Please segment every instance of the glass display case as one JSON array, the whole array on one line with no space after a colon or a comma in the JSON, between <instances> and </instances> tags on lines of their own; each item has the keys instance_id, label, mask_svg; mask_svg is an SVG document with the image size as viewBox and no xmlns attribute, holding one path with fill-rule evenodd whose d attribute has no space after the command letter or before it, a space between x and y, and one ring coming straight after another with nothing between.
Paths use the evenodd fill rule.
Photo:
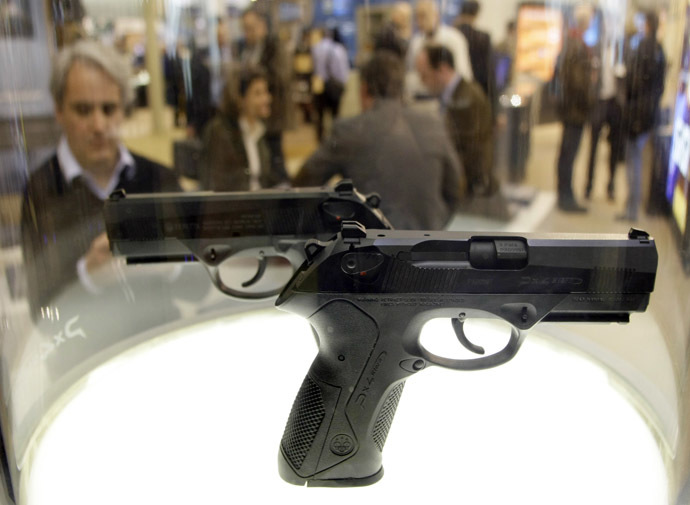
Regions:
<instances>
[{"instance_id":1,"label":"glass display case","mask_svg":"<svg viewBox=\"0 0 690 505\"><path fill-rule=\"evenodd\" d=\"M255 502L277 499L291 503L453 499L470 503L603 503L690 504L690 279L688 275L688 41L690 4L686 0L508 1L219 0L113 1L77 0L9 1L0 3L0 339L1 504Z\"/></svg>"}]
</instances>

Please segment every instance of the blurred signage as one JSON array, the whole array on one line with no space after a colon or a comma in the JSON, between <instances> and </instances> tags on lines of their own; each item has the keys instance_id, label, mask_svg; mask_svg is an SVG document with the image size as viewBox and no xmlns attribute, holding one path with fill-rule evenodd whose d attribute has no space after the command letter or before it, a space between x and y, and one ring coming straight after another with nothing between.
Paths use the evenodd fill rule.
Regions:
<instances>
[{"instance_id":1,"label":"blurred signage","mask_svg":"<svg viewBox=\"0 0 690 505\"><path fill-rule=\"evenodd\" d=\"M557 58L561 50L564 25L563 15L560 9L542 5L535 5L527 4L519 7L517 22L517 40L516 65L517 72L535 76L543 82L547 82L552 79Z\"/></svg>"},{"instance_id":2,"label":"blurred signage","mask_svg":"<svg viewBox=\"0 0 690 505\"><path fill-rule=\"evenodd\" d=\"M690 7L686 7L686 27L684 36L681 66L675 110L674 127L666 190L666 197L671 205L673 217L683 238L683 250L690 245L687 234L689 184L690 152Z\"/></svg>"},{"instance_id":3,"label":"blurred signage","mask_svg":"<svg viewBox=\"0 0 690 505\"><path fill-rule=\"evenodd\" d=\"M288 2L281 2L279 5L279 20L282 22L294 22L301 21L304 17L302 8L301 4Z\"/></svg>"},{"instance_id":4,"label":"blurred signage","mask_svg":"<svg viewBox=\"0 0 690 505\"><path fill-rule=\"evenodd\" d=\"M349 0L324 0L321 4L321 8L324 14L328 15L337 16L344 16L348 15L353 8L353 2Z\"/></svg>"}]
</instances>

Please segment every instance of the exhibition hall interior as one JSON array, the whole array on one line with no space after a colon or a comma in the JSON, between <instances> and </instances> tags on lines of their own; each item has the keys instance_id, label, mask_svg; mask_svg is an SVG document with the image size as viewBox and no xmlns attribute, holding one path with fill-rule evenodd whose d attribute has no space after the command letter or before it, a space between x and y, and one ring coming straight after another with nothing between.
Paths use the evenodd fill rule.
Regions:
<instances>
[{"instance_id":1,"label":"exhibition hall interior","mask_svg":"<svg viewBox=\"0 0 690 505\"><path fill-rule=\"evenodd\" d=\"M0 0L0 505L252 503L373 503L381 500L550 504L690 505L690 0Z\"/></svg>"}]
</instances>

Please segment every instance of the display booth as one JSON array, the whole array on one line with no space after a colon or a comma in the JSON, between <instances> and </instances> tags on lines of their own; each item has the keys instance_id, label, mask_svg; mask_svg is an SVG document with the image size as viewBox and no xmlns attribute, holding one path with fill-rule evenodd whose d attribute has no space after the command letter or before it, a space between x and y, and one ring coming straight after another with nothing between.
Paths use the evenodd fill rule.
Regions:
<instances>
[{"instance_id":1,"label":"display booth","mask_svg":"<svg viewBox=\"0 0 690 505\"><path fill-rule=\"evenodd\" d=\"M466 41L468 60L486 34L493 52L480 59L495 79L492 95L457 73L444 54L428 70L414 57L368 69L380 33L400 35L395 2L349 0L108 2L55 0L42 2L8 1L0 5L0 388L0 505L155 503L372 503L376 501L558 504L690 504L690 298L688 213L690 5L686 0L563 2L482 1ZM641 133L621 119L591 136L595 105L584 112L568 182L577 208L562 205L563 171L557 168L565 139L564 102L599 104L606 74L625 113L632 109L631 71L640 60L660 58L655 39L664 60L663 80L650 127ZM311 34L333 27L341 29L349 70L340 101L318 143L315 111L325 98L312 88L313 76L324 66ZM468 0L431 2L426 12L439 15L433 31L421 33L424 1L410 2L406 27L423 49L439 30L464 24ZM558 67L575 39L592 72L584 82L592 96L564 96ZM480 143L476 103L488 103L490 148L472 158ZM393 218L416 218L445 212L436 229L405 230ZM60 59L85 38L114 58L83 53L67 63ZM307 169L327 158L330 164L317 184L295 187ZM212 187L211 170L232 171L233 185ZM426 88L422 94L407 93L403 81L412 76ZM477 170L468 160L482 161L481 183L471 187ZM608 169L616 146L628 154ZM80 89L75 67L92 80ZM459 82L471 91L449 100ZM624 215L637 194L638 215ZM575 26L590 7L587 30ZM213 152L223 161L210 169Z\"/></svg>"}]
</instances>

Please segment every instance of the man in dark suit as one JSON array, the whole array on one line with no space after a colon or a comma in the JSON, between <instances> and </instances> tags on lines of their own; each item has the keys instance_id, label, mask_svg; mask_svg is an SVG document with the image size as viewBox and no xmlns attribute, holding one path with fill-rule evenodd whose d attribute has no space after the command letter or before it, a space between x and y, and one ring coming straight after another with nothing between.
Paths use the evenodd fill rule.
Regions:
<instances>
[{"instance_id":1,"label":"man in dark suit","mask_svg":"<svg viewBox=\"0 0 690 505\"><path fill-rule=\"evenodd\" d=\"M591 109L596 97L596 74L593 64L593 54L584 41L584 34L590 24L593 13L591 6L585 4L574 7L574 25L569 31L558 59L556 74L560 84L559 103L559 114L563 126L561 142L557 164L557 188L559 209L565 212L583 213L588 209L578 203L573 190L572 181L575 161L585 125L591 116Z\"/></svg>"},{"instance_id":2,"label":"man in dark suit","mask_svg":"<svg viewBox=\"0 0 690 505\"><path fill-rule=\"evenodd\" d=\"M462 4L461 10L455 26L466 37L468 44L472 69L474 78L481 87L488 98L493 110L496 108L496 101L495 64L490 36L488 33L478 30L474 27L480 8L479 2L472 0L465 0Z\"/></svg>"},{"instance_id":3,"label":"man in dark suit","mask_svg":"<svg viewBox=\"0 0 690 505\"><path fill-rule=\"evenodd\" d=\"M294 181L296 185L306 186L326 183L331 178L338 175L352 179L356 187L364 193L377 192L381 195L381 209L396 227L407 229L441 229L447 224L459 199L461 165L441 121L436 115L405 108L402 103L404 76L404 62L389 51L380 51L362 67L360 91L363 113L355 117L336 121L331 136L306 162Z\"/></svg>"},{"instance_id":4,"label":"man in dark suit","mask_svg":"<svg viewBox=\"0 0 690 505\"><path fill-rule=\"evenodd\" d=\"M49 307L59 293L78 279L85 289L94 294L100 291L99 276L112 259L104 229L102 213L103 202L113 190L120 188L128 192L179 191L176 179L171 171L143 157L130 153L119 140L118 133L131 92L128 82L128 64L113 50L92 41L84 40L63 50L58 56L51 79L51 90L55 104L55 116L64 133L55 154L31 175L26 185L22 209L22 246L27 272L29 302L34 315Z\"/></svg>"},{"instance_id":5,"label":"man in dark suit","mask_svg":"<svg viewBox=\"0 0 690 505\"><path fill-rule=\"evenodd\" d=\"M491 110L487 97L476 82L464 79L455 70L453 54L447 47L436 45L428 45L418 54L416 62L417 70L423 83L431 93L440 98L440 106L450 138L454 145L465 168L467 192L471 196L490 196L499 188L492 173L492 125Z\"/></svg>"},{"instance_id":6,"label":"man in dark suit","mask_svg":"<svg viewBox=\"0 0 690 505\"><path fill-rule=\"evenodd\" d=\"M242 14L242 24L244 39L238 46L238 57L242 69L257 68L265 72L268 80L269 91L272 97L271 115L266 122L266 138L273 158L272 165L277 166L284 165L284 157L282 143L282 132L287 128L288 114L288 109L290 102L290 72L288 59L279 39L269 34L267 18L255 8L251 7Z\"/></svg>"}]
</instances>

